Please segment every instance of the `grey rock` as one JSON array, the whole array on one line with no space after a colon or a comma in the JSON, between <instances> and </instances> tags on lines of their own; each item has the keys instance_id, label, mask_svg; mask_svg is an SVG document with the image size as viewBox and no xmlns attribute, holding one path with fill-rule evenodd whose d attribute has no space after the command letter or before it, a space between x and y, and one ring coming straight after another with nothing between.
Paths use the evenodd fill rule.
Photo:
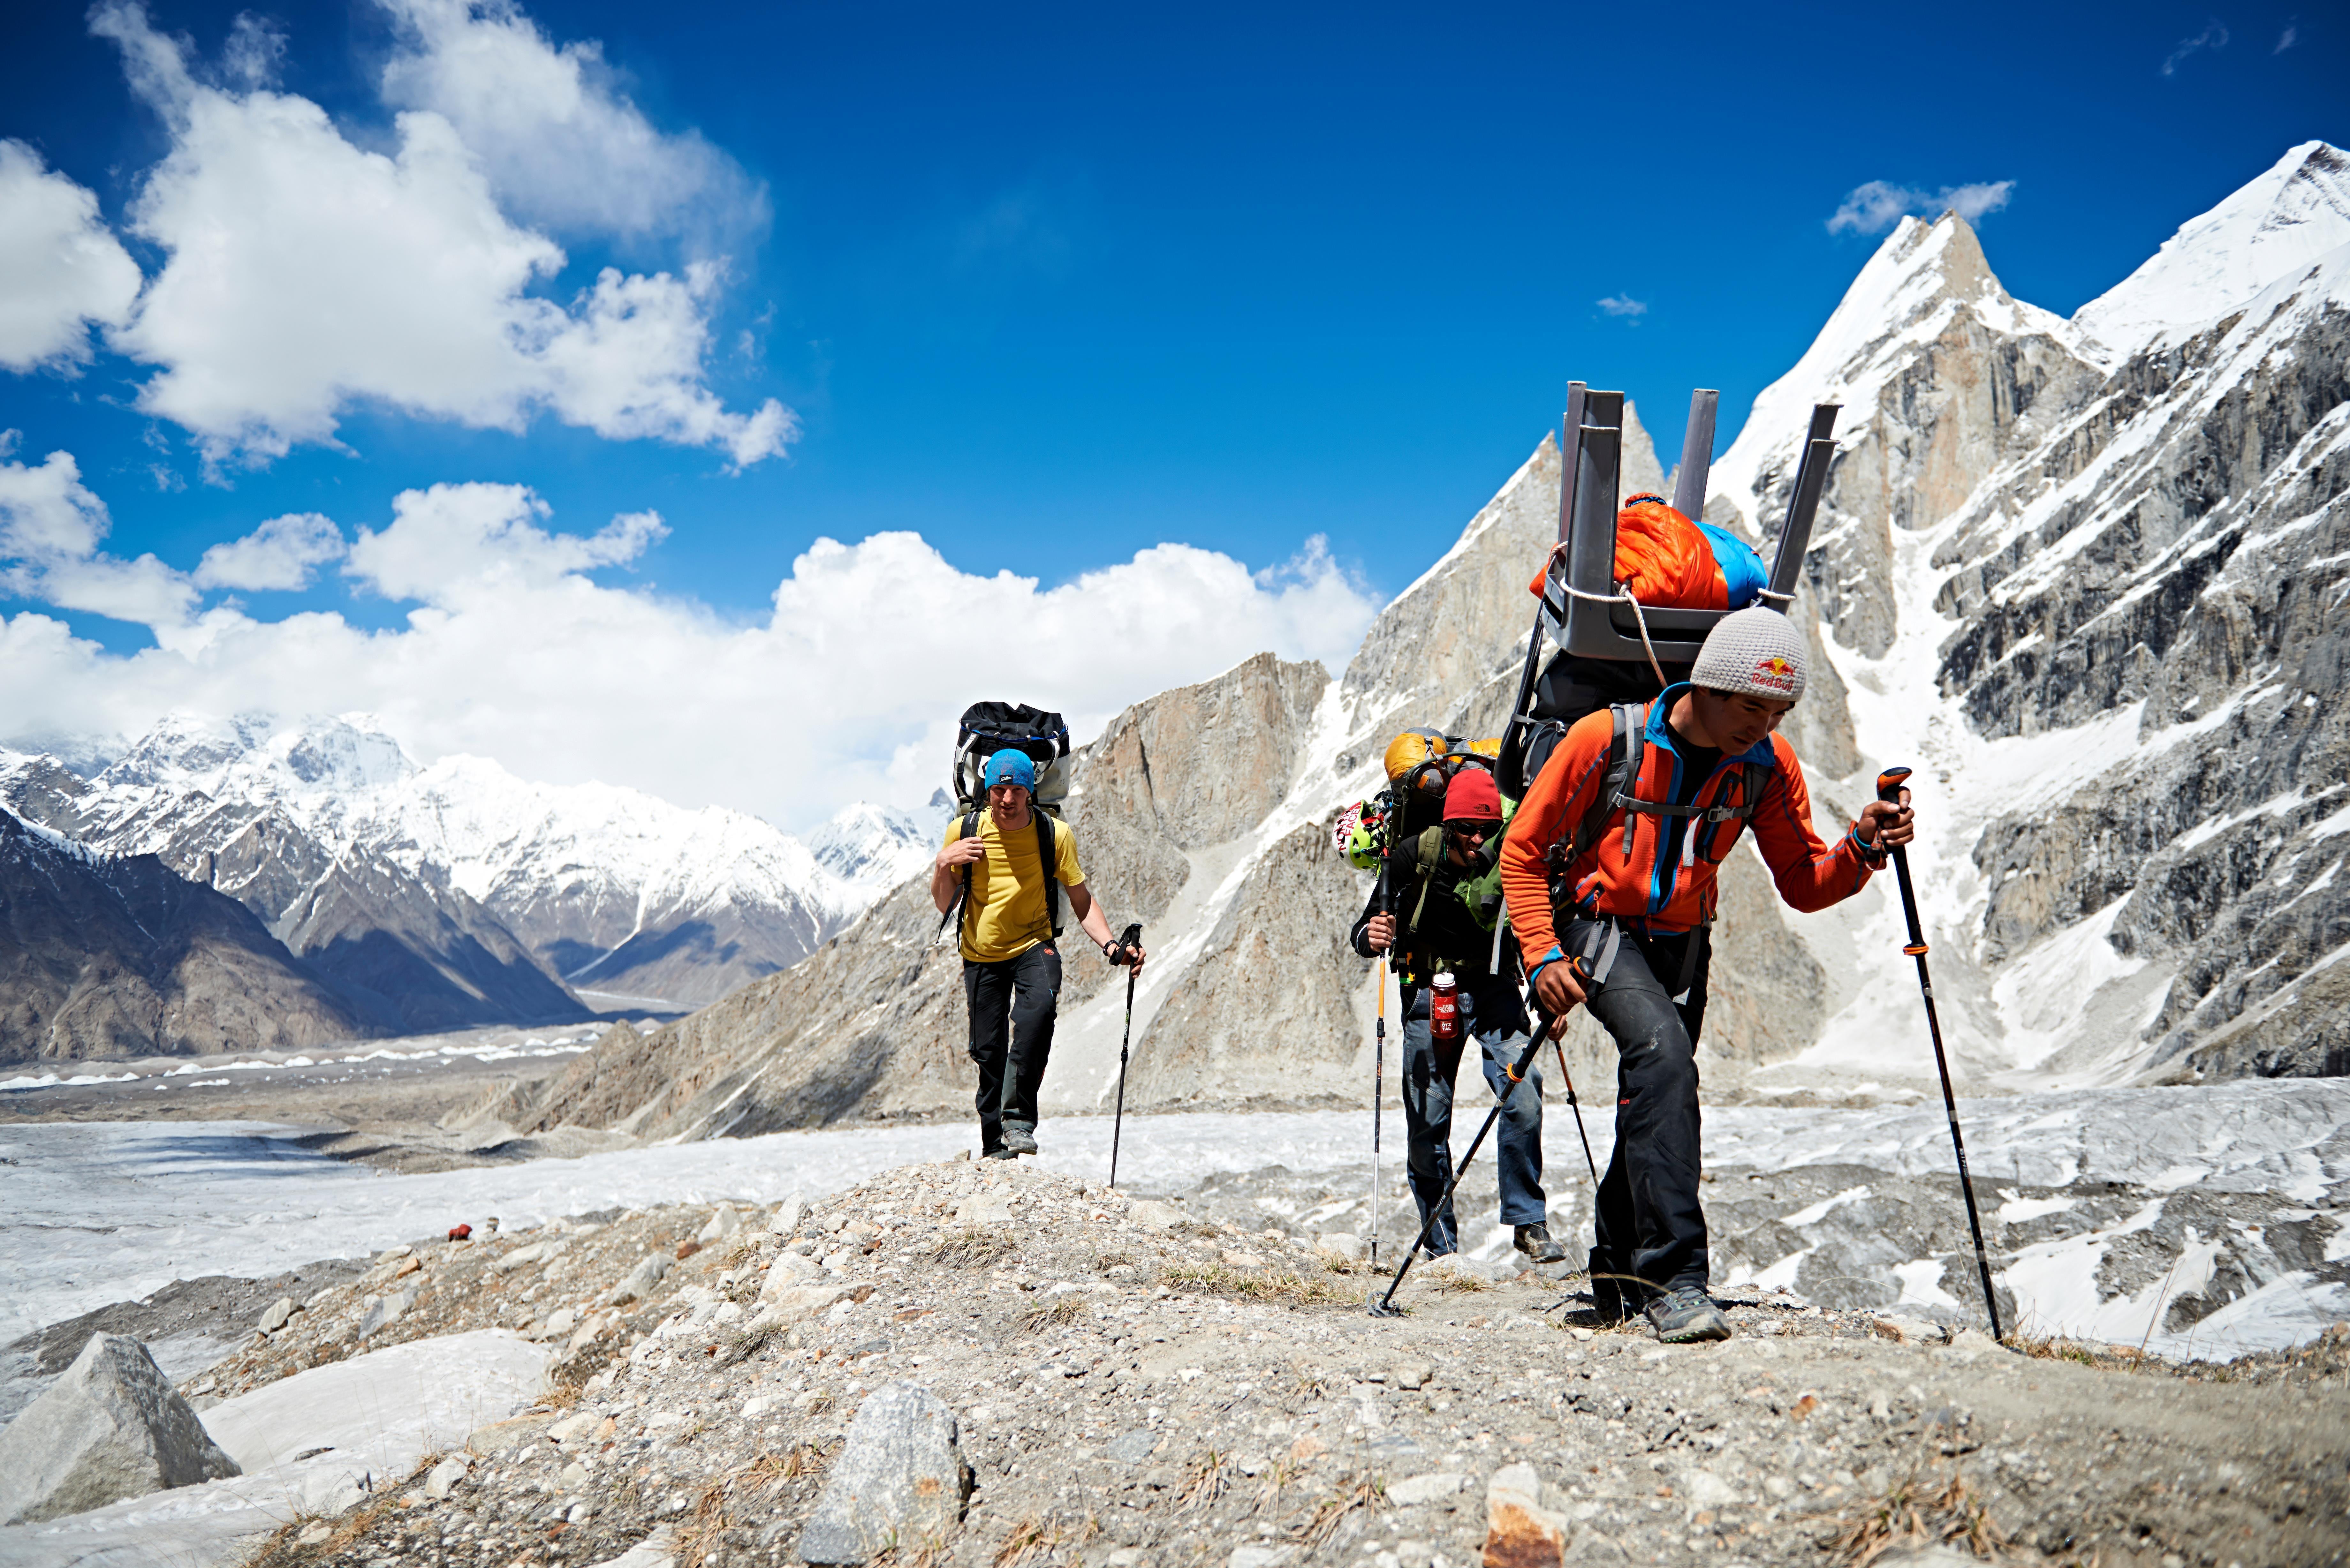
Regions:
<instances>
[{"instance_id":1,"label":"grey rock","mask_svg":"<svg viewBox=\"0 0 2350 1568\"><path fill-rule=\"evenodd\" d=\"M866 1397L849 1428L847 1444L832 1466L796 1549L801 1560L816 1564L862 1564L887 1546L910 1547L925 1537L941 1536L961 1519L973 1483L972 1472L961 1456L955 1414L932 1394L908 1384L892 1382Z\"/></svg>"},{"instance_id":2,"label":"grey rock","mask_svg":"<svg viewBox=\"0 0 2350 1568\"><path fill-rule=\"evenodd\" d=\"M286 1325L296 1309L294 1301L289 1297L281 1297L263 1315L256 1324L257 1331L265 1334L276 1333Z\"/></svg>"},{"instance_id":3,"label":"grey rock","mask_svg":"<svg viewBox=\"0 0 2350 1568\"><path fill-rule=\"evenodd\" d=\"M240 1474L237 1464L210 1438L194 1410L176 1393L140 1343L123 1335L95 1334L63 1376L0 1434L0 1525L55 1519L161 1490Z\"/></svg>"},{"instance_id":4,"label":"grey rock","mask_svg":"<svg viewBox=\"0 0 2350 1568\"><path fill-rule=\"evenodd\" d=\"M418 1293L411 1289L385 1294L367 1309L357 1328L358 1336L365 1340L401 1316L414 1303Z\"/></svg>"},{"instance_id":5,"label":"grey rock","mask_svg":"<svg viewBox=\"0 0 2350 1568\"><path fill-rule=\"evenodd\" d=\"M645 1256L612 1293L609 1299L613 1304L621 1304L648 1297L665 1276L673 1260L666 1253L653 1252Z\"/></svg>"}]
</instances>

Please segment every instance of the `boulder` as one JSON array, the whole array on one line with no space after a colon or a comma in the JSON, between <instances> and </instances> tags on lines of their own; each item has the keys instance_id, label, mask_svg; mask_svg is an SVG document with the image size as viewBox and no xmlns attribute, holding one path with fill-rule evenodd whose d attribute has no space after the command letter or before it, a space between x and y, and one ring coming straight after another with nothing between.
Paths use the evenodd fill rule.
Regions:
<instances>
[{"instance_id":1,"label":"boulder","mask_svg":"<svg viewBox=\"0 0 2350 1568\"><path fill-rule=\"evenodd\" d=\"M410 1290L384 1295L368 1308L358 1327L358 1335L363 1339L370 1336L400 1317L415 1303L419 1293Z\"/></svg>"},{"instance_id":2,"label":"boulder","mask_svg":"<svg viewBox=\"0 0 2350 1568\"><path fill-rule=\"evenodd\" d=\"M611 1293L609 1300L612 1304L622 1304L647 1297L666 1275L672 1260L664 1253L649 1253Z\"/></svg>"},{"instance_id":3,"label":"boulder","mask_svg":"<svg viewBox=\"0 0 2350 1568\"><path fill-rule=\"evenodd\" d=\"M178 1394L140 1342L129 1336L94 1334L63 1376L0 1434L0 1525L34 1521L72 1514L162 1490L241 1474L238 1465L212 1440L192 1407Z\"/></svg>"},{"instance_id":4,"label":"boulder","mask_svg":"<svg viewBox=\"0 0 2350 1568\"><path fill-rule=\"evenodd\" d=\"M265 1334L274 1334L284 1327L297 1308L290 1297L282 1297L265 1312L256 1324L257 1331Z\"/></svg>"},{"instance_id":5,"label":"boulder","mask_svg":"<svg viewBox=\"0 0 2350 1568\"><path fill-rule=\"evenodd\" d=\"M1540 1480L1532 1464L1521 1463L1503 1467L1493 1474L1488 1488L1488 1532L1482 1552L1483 1568L1559 1568L1565 1560L1568 1532L1565 1517L1542 1507Z\"/></svg>"},{"instance_id":6,"label":"boulder","mask_svg":"<svg viewBox=\"0 0 2350 1568\"><path fill-rule=\"evenodd\" d=\"M924 1389L894 1381L877 1389L860 1407L798 1543L799 1558L813 1564L863 1564L887 1546L907 1551L923 1539L943 1536L962 1516L974 1478L960 1454L956 1417L948 1406Z\"/></svg>"},{"instance_id":7,"label":"boulder","mask_svg":"<svg viewBox=\"0 0 2350 1568\"><path fill-rule=\"evenodd\" d=\"M728 1203L720 1203L709 1220L698 1234L697 1241L703 1246L709 1246L733 1235L741 1227L741 1220L733 1207Z\"/></svg>"},{"instance_id":8,"label":"boulder","mask_svg":"<svg viewBox=\"0 0 2350 1568\"><path fill-rule=\"evenodd\" d=\"M795 1192L777 1207L768 1221L768 1229L775 1235L787 1239L796 1231L806 1213L806 1202L801 1195Z\"/></svg>"}]
</instances>

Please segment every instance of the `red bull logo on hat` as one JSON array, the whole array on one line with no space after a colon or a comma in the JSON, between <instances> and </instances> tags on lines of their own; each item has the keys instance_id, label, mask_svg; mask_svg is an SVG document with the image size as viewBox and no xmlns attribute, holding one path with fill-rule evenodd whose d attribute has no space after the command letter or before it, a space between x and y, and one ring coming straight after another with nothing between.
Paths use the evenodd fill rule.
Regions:
<instances>
[{"instance_id":1,"label":"red bull logo on hat","mask_svg":"<svg viewBox=\"0 0 2350 1568\"><path fill-rule=\"evenodd\" d=\"M1751 676L1757 685L1792 694L1798 690L1798 670L1792 661L1781 656L1768 656L1755 660Z\"/></svg>"}]
</instances>

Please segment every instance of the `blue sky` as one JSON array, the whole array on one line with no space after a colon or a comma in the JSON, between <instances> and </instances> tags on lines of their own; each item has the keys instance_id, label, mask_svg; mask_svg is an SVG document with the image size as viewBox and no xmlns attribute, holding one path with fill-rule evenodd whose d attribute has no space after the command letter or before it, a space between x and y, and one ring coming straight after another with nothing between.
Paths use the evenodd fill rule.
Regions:
<instances>
[{"instance_id":1,"label":"blue sky","mask_svg":"<svg viewBox=\"0 0 2350 1568\"><path fill-rule=\"evenodd\" d=\"M618 514L656 511L666 531L575 572L752 623L811 542L914 530L959 573L1037 576L1046 589L1173 543L1278 569L1318 537L1366 603L1409 582L1540 439L1571 376L1631 391L1669 461L1691 385L1721 387L1726 446L1754 392L1794 361L1878 238L1827 221L1871 181L1922 192L2012 182L1978 223L1991 264L2017 296L2065 314L2120 279L2175 229L2310 137L2350 143L2350 49L2339 13L2192 7L1861 9L1543 7L1287 9L541 4L522 12L552 47L601 42L598 90L636 110L701 184L651 223L594 213L594 171L510 163L494 195L516 233L550 238L565 258L525 291L573 311L605 265L641 276L724 258L689 302L706 340L698 375L662 384L680 410L638 421L560 410L562 392L528 394L491 414L360 395L331 408L332 440L205 436L154 407L160 349L133 358L93 329L83 356L0 377L0 421L22 465L67 451L109 525L104 549L189 572L206 550L285 514L320 514L346 536L389 528L400 493L441 483L526 486L544 506L495 525L593 534ZM182 140L74 4L25 15L0 64L0 131L84 190L151 281L172 245L130 232L126 211ZM398 151L386 64L420 55L413 33L372 0L274 7L232 48L236 7L157 0L152 27L187 40L189 69L234 99L258 84L318 106L353 149ZM359 628L399 628L429 595L346 567L310 570L307 587L204 590L261 620L321 610ZM19 586L0 614L39 613L120 658L157 642L148 626L43 601ZM787 409L796 434L767 442L741 432L769 399ZM0 716L0 733L60 728L57 715Z\"/></svg>"}]
</instances>

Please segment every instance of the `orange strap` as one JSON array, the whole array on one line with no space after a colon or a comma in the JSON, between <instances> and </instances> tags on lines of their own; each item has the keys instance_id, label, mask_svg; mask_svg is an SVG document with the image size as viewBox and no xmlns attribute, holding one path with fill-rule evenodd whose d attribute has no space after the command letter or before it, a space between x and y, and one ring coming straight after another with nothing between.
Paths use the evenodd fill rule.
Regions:
<instances>
[{"instance_id":1,"label":"orange strap","mask_svg":"<svg viewBox=\"0 0 2350 1568\"><path fill-rule=\"evenodd\" d=\"M1905 945L1903 951L1906 956L1922 956L1929 952L1928 944L1920 943L1913 945Z\"/></svg>"}]
</instances>

